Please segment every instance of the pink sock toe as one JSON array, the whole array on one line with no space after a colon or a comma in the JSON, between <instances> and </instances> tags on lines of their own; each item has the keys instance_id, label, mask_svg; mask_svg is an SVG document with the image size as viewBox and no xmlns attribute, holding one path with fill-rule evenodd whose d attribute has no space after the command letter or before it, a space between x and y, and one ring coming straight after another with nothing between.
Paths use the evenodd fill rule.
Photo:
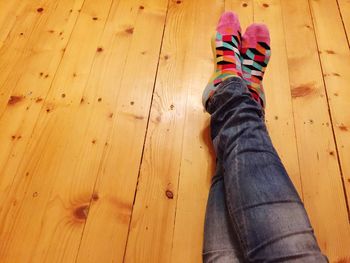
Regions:
<instances>
[{"instance_id":1,"label":"pink sock toe","mask_svg":"<svg viewBox=\"0 0 350 263\"><path fill-rule=\"evenodd\" d=\"M269 31L266 25L262 24L255 23L251 25L246 29L246 30L243 37L243 45L249 45L247 46L254 45L258 42L263 42L267 44L268 45L270 45L270 36Z\"/></svg>"},{"instance_id":2,"label":"pink sock toe","mask_svg":"<svg viewBox=\"0 0 350 263\"><path fill-rule=\"evenodd\" d=\"M222 14L219 20L219 22L217 26L217 30L220 34L224 35L228 34L232 34L236 35L241 29L238 17L235 13L231 12L226 12Z\"/></svg>"}]
</instances>

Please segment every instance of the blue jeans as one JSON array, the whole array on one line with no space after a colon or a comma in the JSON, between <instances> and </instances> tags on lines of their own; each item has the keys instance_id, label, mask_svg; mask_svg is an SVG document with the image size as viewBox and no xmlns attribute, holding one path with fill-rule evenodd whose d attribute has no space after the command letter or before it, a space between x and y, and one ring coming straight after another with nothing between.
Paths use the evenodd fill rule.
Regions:
<instances>
[{"instance_id":1,"label":"blue jeans","mask_svg":"<svg viewBox=\"0 0 350 263\"><path fill-rule=\"evenodd\" d=\"M240 78L232 77L223 82L207 104L207 110L211 115L211 135L217 159L217 166L210 191L208 200L205 227L203 258L204 263L261 262L328 262L327 258L321 253L315 237L303 204L270 140L264 121L263 111L260 105L252 99L248 89Z\"/></svg>"}]
</instances>

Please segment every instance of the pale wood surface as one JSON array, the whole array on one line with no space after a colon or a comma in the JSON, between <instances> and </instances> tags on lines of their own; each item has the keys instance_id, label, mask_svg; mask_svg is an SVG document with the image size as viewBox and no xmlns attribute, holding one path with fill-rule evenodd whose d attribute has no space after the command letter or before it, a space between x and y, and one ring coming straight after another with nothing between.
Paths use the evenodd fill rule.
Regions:
<instances>
[{"instance_id":1,"label":"pale wood surface","mask_svg":"<svg viewBox=\"0 0 350 263\"><path fill-rule=\"evenodd\" d=\"M335 136L337 149L339 156L339 160L341 163L341 169L346 190L348 203L350 200L350 138L349 134L350 130L350 110L349 106L350 90L350 52L346 32L349 33L350 20L349 19L350 9L349 0L346 7L344 1L339 1L344 18L345 32L342 28L343 22L336 1L324 1L317 3L313 2L311 6L312 15L314 22L317 43L320 54L320 60L323 71L323 76L327 94L332 122L333 130ZM330 34L332 37L332 41L327 40Z\"/></svg>"},{"instance_id":2,"label":"pale wood surface","mask_svg":"<svg viewBox=\"0 0 350 263\"><path fill-rule=\"evenodd\" d=\"M350 196L350 114L349 110L350 60L349 42L350 28L350 2L346 0L265 0L190 0L73 0L0 0L0 263L39 262L201 262L205 207L215 160L209 137L209 117L201 107L201 93L213 69L210 39L221 12L232 9L239 14L243 30L254 21L268 24L272 40L272 56L264 82L267 99L266 121L272 139L296 187L303 198L322 249L329 257L331 262L350 262L350 233L348 203Z\"/></svg>"},{"instance_id":3,"label":"pale wood surface","mask_svg":"<svg viewBox=\"0 0 350 263\"><path fill-rule=\"evenodd\" d=\"M323 18L314 16L314 8L315 0L311 4L311 8L306 1L300 0L296 1L283 1L282 6L288 59L296 129L300 167L305 205L322 249L331 259L338 258L344 259L349 256L350 233L348 213L341 173L338 160L338 154L332 129L336 129L334 121L329 114L329 97L324 84L325 67L320 64L319 56L314 31L326 30L315 23ZM339 26L338 31L345 29ZM326 51L320 50L321 54ZM311 9L313 15L309 14Z\"/></svg>"}]
</instances>

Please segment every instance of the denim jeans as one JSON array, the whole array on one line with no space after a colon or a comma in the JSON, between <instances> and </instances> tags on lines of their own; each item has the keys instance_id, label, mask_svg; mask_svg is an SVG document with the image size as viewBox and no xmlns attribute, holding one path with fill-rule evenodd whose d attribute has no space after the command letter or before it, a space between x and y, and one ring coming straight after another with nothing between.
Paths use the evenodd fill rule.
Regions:
<instances>
[{"instance_id":1,"label":"denim jeans","mask_svg":"<svg viewBox=\"0 0 350 263\"><path fill-rule=\"evenodd\" d=\"M217 165L209 195L206 214L203 259L204 263L261 262L328 262L327 258L321 253L315 237L303 204L270 140L264 121L263 111L261 107L251 96L246 86L240 78L233 77L225 80L211 98L207 105L207 110L211 115L211 135L217 159Z\"/></svg>"}]
</instances>

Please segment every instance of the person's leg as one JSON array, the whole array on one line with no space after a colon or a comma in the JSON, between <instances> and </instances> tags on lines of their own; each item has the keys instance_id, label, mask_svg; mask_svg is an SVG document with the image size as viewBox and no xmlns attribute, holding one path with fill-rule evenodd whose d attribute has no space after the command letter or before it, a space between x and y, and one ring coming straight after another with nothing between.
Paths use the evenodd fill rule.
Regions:
<instances>
[{"instance_id":1,"label":"person's leg","mask_svg":"<svg viewBox=\"0 0 350 263\"><path fill-rule=\"evenodd\" d=\"M211 134L218 161L222 166L224 193L220 197L225 197L229 224L226 228L233 229L238 241L244 260L250 262L327 262L326 258L321 253L303 205L276 152L269 137L263 118L265 104L263 90L261 84L264 72L270 56L268 31L266 27L259 25L252 26L248 32L242 49L240 34L240 28L237 16L231 13L224 13L220 19L217 29L215 52L216 62L215 71L203 94L203 103L207 111L212 115L211 122ZM213 224L207 216L206 227L213 225L214 232L220 215L213 213ZM221 207L214 201L221 198L210 197L209 202L214 202L214 207ZM240 49L242 53L244 83L241 78L242 74ZM220 191L220 187L211 189L211 196L215 193ZM222 240L229 248L230 244L227 238Z\"/></svg>"},{"instance_id":2,"label":"person's leg","mask_svg":"<svg viewBox=\"0 0 350 263\"><path fill-rule=\"evenodd\" d=\"M209 194L206 212L204 235L203 254L203 263L237 263L242 262L243 258L240 252L240 246L236 234L231 226L225 199L224 184L221 165L217 164L216 173L212 180L212 183Z\"/></svg>"},{"instance_id":3,"label":"person's leg","mask_svg":"<svg viewBox=\"0 0 350 263\"><path fill-rule=\"evenodd\" d=\"M253 99L242 79L237 76L224 80L207 103L207 110L211 115L211 134L218 160L222 163L226 201L231 225L237 234L244 258L249 262L327 262L326 256L322 256L303 205L274 148L267 131L263 118L263 110L261 105Z\"/></svg>"}]
</instances>

